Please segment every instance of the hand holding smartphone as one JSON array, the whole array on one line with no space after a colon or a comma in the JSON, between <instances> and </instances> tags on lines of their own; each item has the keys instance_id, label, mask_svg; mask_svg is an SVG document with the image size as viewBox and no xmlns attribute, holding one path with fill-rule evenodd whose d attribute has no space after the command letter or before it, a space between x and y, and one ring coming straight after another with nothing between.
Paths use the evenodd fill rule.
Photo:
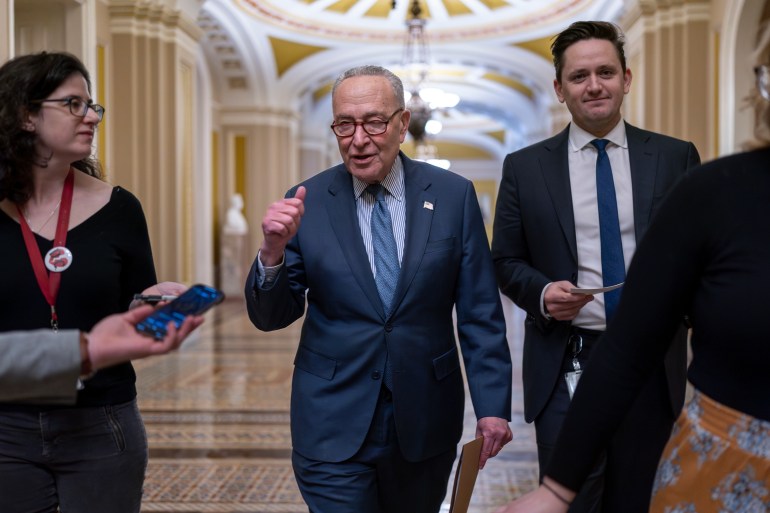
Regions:
<instances>
[{"instance_id":1,"label":"hand holding smartphone","mask_svg":"<svg viewBox=\"0 0 770 513\"><path fill-rule=\"evenodd\" d=\"M200 315L223 301L224 295L221 291L209 286L201 284L196 284L172 301L160 307L136 325L137 331L161 341L167 334L166 328L169 322L173 322L178 329L186 317L190 315Z\"/></svg>"}]
</instances>

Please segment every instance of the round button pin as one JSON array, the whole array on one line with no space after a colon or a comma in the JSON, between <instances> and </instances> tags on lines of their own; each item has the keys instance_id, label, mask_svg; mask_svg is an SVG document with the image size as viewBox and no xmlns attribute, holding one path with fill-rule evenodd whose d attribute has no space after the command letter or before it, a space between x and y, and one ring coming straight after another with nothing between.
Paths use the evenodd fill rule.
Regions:
<instances>
[{"instance_id":1,"label":"round button pin","mask_svg":"<svg viewBox=\"0 0 770 513\"><path fill-rule=\"evenodd\" d=\"M44 260L45 265L47 269L53 272L62 272L69 268L72 262L73 257L71 251L65 247L61 246L55 246L46 253Z\"/></svg>"}]
</instances>

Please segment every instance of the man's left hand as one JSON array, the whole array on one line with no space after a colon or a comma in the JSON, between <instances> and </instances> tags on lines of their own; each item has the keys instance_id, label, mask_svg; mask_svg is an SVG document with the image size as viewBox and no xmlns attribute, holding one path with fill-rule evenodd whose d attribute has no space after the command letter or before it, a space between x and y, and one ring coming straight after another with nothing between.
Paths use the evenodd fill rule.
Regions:
<instances>
[{"instance_id":1,"label":"man's left hand","mask_svg":"<svg viewBox=\"0 0 770 513\"><path fill-rule=\"evenodd\" d=\"M485 417L478 420L476 431L476 437L483 436L484 438L479 463L479 469L483 469L488 459L495 456L499 453L503 446L512 440L512 433L506 419L493 417Z\"/></svg>"}]
</instances>

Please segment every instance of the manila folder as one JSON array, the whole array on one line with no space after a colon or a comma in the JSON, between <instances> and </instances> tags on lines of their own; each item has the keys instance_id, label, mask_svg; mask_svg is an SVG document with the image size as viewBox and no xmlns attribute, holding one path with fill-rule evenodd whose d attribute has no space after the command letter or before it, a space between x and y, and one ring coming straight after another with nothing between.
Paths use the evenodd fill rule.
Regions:
<instances>
[{"instance_id":1,"label":"manila folder","mask_svg":"<svg viewBox=\"0 0 770 513\"><path fill-rule=\"evenodd\" d=\"M449 513L467 513L479 468L480 455L483 443L483 437L480 437L470 442L464 444L457 466L451 500Z\"/></svg>"}]
</instances>

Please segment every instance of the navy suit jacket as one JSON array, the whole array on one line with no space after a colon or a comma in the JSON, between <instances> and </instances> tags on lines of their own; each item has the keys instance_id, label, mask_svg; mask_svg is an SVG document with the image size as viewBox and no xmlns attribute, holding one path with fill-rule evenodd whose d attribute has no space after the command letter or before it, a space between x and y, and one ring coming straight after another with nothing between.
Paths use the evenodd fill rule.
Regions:
<instances>
[{"instance_id":1,"label":"navy suit jacket","mask_svg":"<svg viewBox=\"0 0 770 513\"><path fill-rule=\"evenodd\" d=\"M502 291L526 312L523 369L525 419L531 423L544 408L560 376L560 370L572 323L545 319L540 312L542 290L549 282L566 280L576 284L578 276L577 245L568 165L569 126L555 136L508 155L504 161L503 174L496 206L492 249L498 282ZM686 171L699 163L699 156L694 144L634 127L626 123L632 187L635 236L638 244L665 196ZM683 405L686 380L686 330L683 326L665 361L672 412L676 416Z\"/></svg>"},{"instance_id":2,"label":"navy suit jacket","mask_svg":"<svg viewBox=\"0 0 770 513\"><path fill-rule=\"evenodd\" d=\"M387 354L392 364L394 414L399 443L404 457L411 461L421 461L456 447L462 433L465 396L453 317L455 307L459 342L477 418L490 416L511 419L511 363L502 310L487 238L474 188L467 179L433 166L400 156L404 165L406 213L405 247L392 313L386 318L359 229L351 175L341 163L305 181L305 213L298 231L285 250L285 263L271 289L254 286L256 260L246 282L247 309L252 322L263 331L285 327L305 314L292 382L291 421L293 448L310 459L333 462L349 459L360 449L371 423L378 399Z\"/></svg>"}]
</instances>

